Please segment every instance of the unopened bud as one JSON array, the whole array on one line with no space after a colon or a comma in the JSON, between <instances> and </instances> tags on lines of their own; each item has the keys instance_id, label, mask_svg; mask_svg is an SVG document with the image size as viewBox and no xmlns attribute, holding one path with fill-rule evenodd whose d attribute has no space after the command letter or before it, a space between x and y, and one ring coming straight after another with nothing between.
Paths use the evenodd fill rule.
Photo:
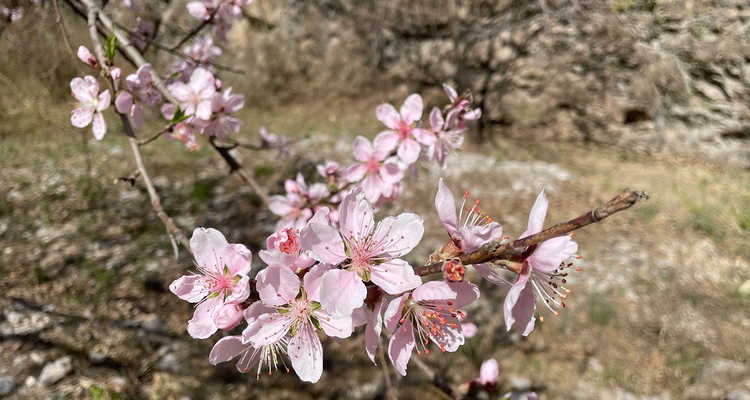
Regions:
<instances>
[{"instance_id":1,"label":"unopened bud","mask_svg":"<svg viewBox=\"0 0 750 400\"><path fill-rule=\"evenodd\" d=\"M100 66L97 60L89 50L84 46L79 46L77 54L80 60L89 66L96 69L100 69Z\"/></svg>"}]
</instances>

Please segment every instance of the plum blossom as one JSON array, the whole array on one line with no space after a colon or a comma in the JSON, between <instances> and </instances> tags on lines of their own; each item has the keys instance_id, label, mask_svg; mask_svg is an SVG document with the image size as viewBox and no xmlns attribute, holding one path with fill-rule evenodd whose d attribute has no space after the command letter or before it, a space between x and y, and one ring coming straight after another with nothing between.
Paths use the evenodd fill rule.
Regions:
<instances>
[{"instance_id":1,"label":"plum blossom","mask_svg":"<svg viewBox=\"0 0 750 400\"><path fill-rule=\"evenodd\" d=\"M564 261L575 254L577 250L577 243L573 242L570 235L550 239L540 244L534 249L532 254L523 261L518 279L512 286L505 298L504 305L504 315L508 331L515 324L525 337L533 330L535 324L536 296L538 295L556 316L559 312L552 307L566 307L561 300L565 299L570 291L563 286L566 281L567 273L562 270L573 265L571 263L565 264ZM522 238L541 232L548 207L548 201L543 190L537 198L530 213L527 230L520 236ZM503 279L486 265L475 268L479 274L495 284L502 283Z\"/></svg>"},{"instance_id":2,"label":"plum blossom","mask_svg":"<svg viewBox=\"0 0 750 400\"><path fill-rule=\"evenodd\" d=\"M193 318L188 322L188 332L193 338L203 339L209 337L218 330L217 320L225 317L221 310L226 304L242 302L249 296L250 291L248 274L251 268L252 253L242 244L229 244L220 232L211 228L196 228L190 241L199 273L180 277L170 285L170 291L182 299L192 303L197 303Z\"/></svg>"},{"instance_id":3,"label":"plum blossom","mask_svg":"<svg viewBox=\"0 0 750 400\"><path fill-rule=\"evenodd\" d=\"M216 58L222 54L221 48L213 45L213 37L209 35L196 37L195 41L192 45L186 46L182 51L195 62L204 66L210 66L214 62Z\"/></svg>"},{"instance_id":4,"label":"plum blossom","mask_svg":"<svg viewBox=\"0 0 750 400\"><path fill-rule=\"evenodd\" d=\"M389 343L389 356L397 372L405 376L408 362L411 357L413 349L417 346L417 353L430 353L426 346L430 340L439 346L442 352L455 352L465 341L460 322L463 313L457 309L465 306L476 300L479 296L479 290L475 285L465 282L430 281L423 284L410 293L405 294L391 301L385 312L384 317L386 327L393 335Z\"/></svg>"},{"instance_id":5,"label":"plum blossom","mask_svg":"<svg viewBox=\"0 0 750 400\"><path fill-rule=\"evenodd\" d=\"M372 206L368 203L361 189L355 188L345 196L340 205L340 228L336 229L328 225L317 223L310 223L300 234L303 249L309 250L314 258L322 263L335 266L340 264L342 269L332 269L323 275L321 283L321 305L335 318L347 316L362 305L367 294L365 283L371 281L389 294L395 295L416 287L422 282L407 262L399 258L412 250L420 241L424 232L423 220L415 214L403 213L396 217L388 217L375 225Z\"/></svg>"},{"instance_id":6,"label":"plum blossom","mask_svg":"<svg viewBox=\"0 0 750 400\"><path fill-rule=\"evenodd\" d=\"M193 115L197 118L204 120L209 120L212 112L212 99L216 89L214 83L214 77L212 73L204 68L198 68L193 71L188 83L176 82L168 85L168 90L181 102L180 106L186 115Z\"/></svg>"},{"instance_id":7,"label":"plum blossom","mask_svg":"<svg viewBox=\"0 0 750 400\"><path fill-rule=\"evenodd\" d=\"M109 107L111 99L110 93L108 89L99 94L99 82L92 76L88 75L83 78L76 77L71 81L70 85L73 95L78 101L74 108L71 118L72 125L79 128L82 128L92 124L93 132L96 139L101 140L105 134L107 129L105 120L101 112Z\"/></svg>"},{"instance_id":8,"label":"plum blossom","mask_svg":"<svg viewBox=\"0 0 750 400\"><path fill-rule=\"evenodd\" d=\"M407 164L412 164L416 162L419 157L421 150L421 145L429 146L435 143L436 139L435 135L429 131L415 126L415 123L421 119L423 108L423 101L420 95L416 94L412 94L406 98L399 112L390 104L386 103L382 104L376 108L376 118L391 130L381 132L377 136L390 145L398 145L397 153L400 159Z\"/></svg>"},{"instance_id":9,"label":"plum blossom","mask_svg":"<svg viewBox=\"0 0 750 400\"><path fill-rule=\"evenodd\" d=\"M494 221L483 212L478 209L478 199L472 207L468 208L464 215L464 209L468 195L468 191L464 195L462 203L457 214L453 194L440 178L439 186L435 201L435 206L441 221L447 231L450 238L449 242L432 256L435 261L448 259L476 251L489 241L502 237L502 226ZM458 223L463 220L461 227Z\"/></svg>"},{"instance_id":10,"label":"plum blossom","mask_svg":"<svg viewBox=\"0 0 750 400\"><path fill-rule=\"evenodd\" d=\"M243 340L257 347L270 345L290 335L287 351L293 368L301 380L314 383L321 378L323 367L322 346L317 332L322 329L327 335L344 339L351 335L355 327L364 322L364 312L354 313L347 317L333 319L318 302L320 270L323 266L315 266L304 278L304 289L299 278L286 266L272 265L258 273L256 286L264 306L275 309L271 311L258 309L249 313L248 317L254 320L243 333Z\"/></svg>"},{"instance_id":11,"label":"plum blossom","mask_svg":"<svg viewBox=\"0 0 750 400\"><path fill-rule=\"evenodd\" d=\"M342 172L342 178L351 183L355 183L361 181L360 185L364 191L367 200L371 203L378 203L381 198L395 199L399 192L399 183L404 177L404 171L395 157L389 157L395 146L386 137L378 135L371 144L369 140L359 135L355 140L353 144L353 156L359 162L348 167Z\"/></svg>"},{"instance_id":12,"label":"plum blossom","mask_svg":"<svg viewBox=\"0 0 750 400\"><path fill-rule=\"evenodd\" d=\"M155 21L148 19L141 19L140 16L137 20L137 25L135 31L128 36L130 41L140 52L145 52L151 40L155 39Z\"/></svg>"},{"instance_id":13,"label":"plum blossom","mask_svg":"<svg viewBox=\"0 0 750 400\"><path fill-rule=\"evenodd\" d=\"M446 84L443 84L443 88L451 103L451 104L447 106L447 127L452 128L457 128L461 130L466 130L467 128L465 121L473 121L477 120L481 117L482 113L480 108L471 108L470 96L463 95L459 96L454 88Z\"/></svg>"},{"instance_id":14,"label":"plum blossom","mask_svg":"<svg viewBox=\"0 0 750 400\"><path fill-rule=\"evenodd\" d=\"M273 133L269 133L265 127L261 127L259 130L259 136L261 140L261 149L276 149L278 153L278 158L284 158L289 156L289 152L288 148L292 142L289 138L283 135L278 135Z\"/></svg>"},{"instance_id":15,"label":"plum blossom","mask_svg":"<svg viewBox=\"0 0 750 400\"><path fill-rule=\"evenodd\" d=\"M149 107L154 107L162 101L161 93L155 87L151 76L152 68L150 64L145 64L137 69L136 74L130 74L126 79L126 89L119 92L115 100L115 105L118 112L122 114L129 113L133 121L133 125L136 129L140 129L144 121L143 104Z\"/></svg>"}]
</instances>

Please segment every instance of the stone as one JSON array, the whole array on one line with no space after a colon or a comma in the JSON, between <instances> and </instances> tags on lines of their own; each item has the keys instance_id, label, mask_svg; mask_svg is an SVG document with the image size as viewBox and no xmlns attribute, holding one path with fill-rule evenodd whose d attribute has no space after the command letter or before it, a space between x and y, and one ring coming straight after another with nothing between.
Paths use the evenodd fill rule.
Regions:
<instances>
[{"instance_id":1,"label":"stone","mask_svg":"<svg viewBox=\"0 0 750 400\"><path fill-rule=\"evenodd\" d=\"M39 376L37 383L39 386L46 387L55 384L72 371L72 356L65 356L46 364Z\"/></svg>"},{"instance_id":2,"label":"stone","mask_svg":"<svg viewBox=\"0 0 750 400\"><path fill-rule=\"evenodd\" d=\"M725 400L750 400L750 392L743 390L741 390L737 389L739 390L734 390L728 394L725 398Z\"/></svg>"},{"instance_id":3,"label":"stone","mask_svg":"<svg viewBox=\"0 0 750 400\"><path fill-rule=\"evenodd\" d=\"M3 396L11 392L15 387L15 381L12 376L0 376L0 396Z\"/></svg>"}]
</instances>

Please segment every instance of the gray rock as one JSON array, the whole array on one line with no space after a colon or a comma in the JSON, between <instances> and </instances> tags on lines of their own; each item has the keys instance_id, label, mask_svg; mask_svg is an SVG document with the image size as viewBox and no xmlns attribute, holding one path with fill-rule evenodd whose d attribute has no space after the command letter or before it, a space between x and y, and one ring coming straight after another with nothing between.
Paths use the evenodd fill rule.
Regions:
<instances>
[{"instance_id":1,"label":"gray rock","mask_svg":"<svg viewBox=\"0 0 750 400\"><path fill-rule=\"evenodd\" d=\"M38 385L43 387L55 384L72 371L72 356L64 356L51 363L47 363L40 374L37 383Z\"/></svg>"},{"instance_id":2,"label":"gray rock","mask_svg":"<svg viewBox=\"0 0 750 400\"><path fill-rule=\"evenodd\" d=\"M706 383L716 380L723 381L741 376L747 372L749 368L741 362L719 358L714 358L708 360L702 367L696 378L696 383Z\"/></svg>"},{"instance_id":3,"label":"gray rock","mask_svg":"<svg viewBox=\"0 0 750 400\"><path fill-rule=\"evenodd\" d=\"M725 400L750 400L750 392L743 390L741 390L737 389L739 390L734 390L728 394L725 398Z\"/></svg>"},{"instance_id":4,"label":"gray rock","mask_svg":"<svg viewBox=\"0 0 750 400\"><path fill-rule=\"evenodd\" d=\"M9 393L14 389L15 385L15 381L12 376L0 376L0 397Z\"/></svg>"}]
</instances>

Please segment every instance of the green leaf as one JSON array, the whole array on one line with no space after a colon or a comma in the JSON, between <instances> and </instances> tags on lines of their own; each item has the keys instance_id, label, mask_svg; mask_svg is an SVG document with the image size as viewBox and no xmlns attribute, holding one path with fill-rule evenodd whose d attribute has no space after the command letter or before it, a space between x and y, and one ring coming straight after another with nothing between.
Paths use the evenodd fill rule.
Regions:
<instances>
[{"instance_id":1,"label":"green leaf","mask_svg":"<svg viewBox=\"0 0 750 400\"><path fill-rule=\"evenodd\" d=\"M175 110L175 112L171 122L174 124L181 122L189 117L187 114L186 116L184 112L178 105Z\"/></svg>"},{"instance_id":2,"label":"green leaf","mask_svg":"<svg viewBox=\"0 0 750 400\"><path fill-rule=\"evenodd\" d=\"M117 46L117 40L116 36L112 35L108 37L107 36L106 45L106 54L109 61L112 61L114 58Z\"/></svg>"}]
</instances>

